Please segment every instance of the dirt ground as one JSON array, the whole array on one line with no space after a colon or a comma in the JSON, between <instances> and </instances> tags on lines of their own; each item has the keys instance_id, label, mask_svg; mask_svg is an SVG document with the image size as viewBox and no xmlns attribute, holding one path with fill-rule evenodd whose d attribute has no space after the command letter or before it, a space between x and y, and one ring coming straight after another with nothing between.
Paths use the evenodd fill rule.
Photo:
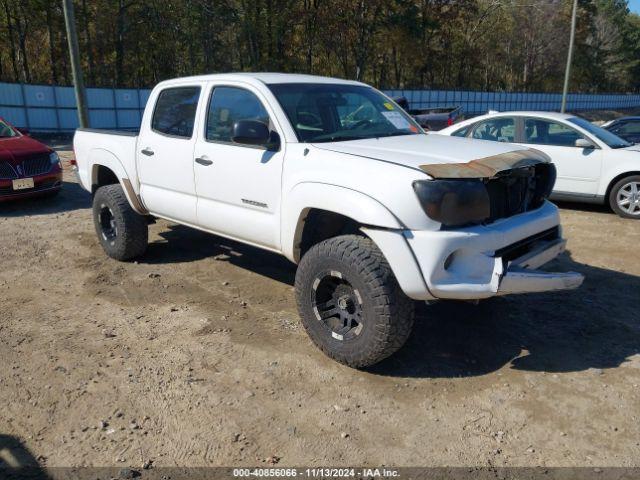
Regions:
<instances>
[{"instance_id":1,"label":"dirt ground","mask_svg":"<svg viewBox=\"0 0 640 480\"><path fill-rule=\"evenodd\" d=\"M294 267L281 257L162 221L151 227L149 251L138 263L119 263L105 257L95 237L87 195L67 170L63 192L55 200L35 200L0 207L0 449L21 444L25 455L46 466L165 466L254 465L535 466L640 466L640 223L620 219L604 208L562 204L562 217L570 252L556 262L558 268L583 272L587 278L584 287L575 292L500 298L477 305L448 303L420 307L414 333L403 351L367 372L353 370L333 362L311 345L298 320L293 291Z\"/></svg>"}]
</instances>

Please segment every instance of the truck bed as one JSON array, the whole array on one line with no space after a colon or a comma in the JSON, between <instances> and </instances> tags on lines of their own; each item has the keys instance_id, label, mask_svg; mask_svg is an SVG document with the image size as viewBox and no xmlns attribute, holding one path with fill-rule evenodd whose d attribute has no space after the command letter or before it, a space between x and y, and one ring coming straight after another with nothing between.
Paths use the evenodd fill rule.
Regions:
<instances>
[{"instance_id":1,"label":"truck bed","mask_svg":"<svg viewBox=\"0 0 640 480\"><path fill-rule=\"evenodd\" d=\"M86 190L91 191L96 179L97 172L92 167L97 164L107 166L121 178L128 178L136 189L137 183L137 177L136 158L138 133L133 131L95 129L91 128L78 128L74 136L73 145L76 159L78 178L81 184Z\"/></svg>"}]
</instances>

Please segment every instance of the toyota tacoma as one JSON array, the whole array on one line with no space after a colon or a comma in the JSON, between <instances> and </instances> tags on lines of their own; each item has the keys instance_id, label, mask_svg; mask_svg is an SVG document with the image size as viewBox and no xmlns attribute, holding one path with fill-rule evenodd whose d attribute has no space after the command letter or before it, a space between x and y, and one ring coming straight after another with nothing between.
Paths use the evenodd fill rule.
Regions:
<instances>
[{"instance_id":1,"label":"toyota tacoma","mask_svg":"<svg viewBox=\"0 0 640 480\"><path fill-rule=\"evenodd\" d=\"M267 73L207 75L163 81L152 90L138 133L78 129L73 140L80 184L93 194L93 215L97 236L106 254L120 261L133 260L146 252L150 219L162 218L281 254L297 265L295 288L300 318L312 341L331 358L356 368L371 366L398 350L409 336L414 319L414 302L450 299L474 301L500 295L575 289L584 281L579 273L538 270L565 249L556 206L547 200L555 180L555 168L545 154L529 148L469 139L429 135L391 99L364 83L312 76Z\"/></svg>"}]
</instances>

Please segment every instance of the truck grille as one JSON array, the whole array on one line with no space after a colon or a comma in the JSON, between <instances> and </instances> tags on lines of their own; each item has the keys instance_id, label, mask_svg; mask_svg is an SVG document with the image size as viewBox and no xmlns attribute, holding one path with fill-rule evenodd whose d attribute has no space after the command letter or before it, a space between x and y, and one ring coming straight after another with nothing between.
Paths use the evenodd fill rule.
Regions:
<instances>
[{"instance_id":1,"label":"truck grille","mask_svg":"<svg viewBox=\"0 0 640 480\"><path fill-rule=\"evenodd\" d=\"M13 167L7 162L0 162L0 179L4 179L4 180L17 178L17 175Z\"/></svg>"},{"instance_id":2,"label":"truck grille","mask_svg":"<svg viewBox=\"0 0 640 480\"><path fill-rule=\"evenodd\" d=\"M27 177L31 177L50 172L52 166L50 161L49 154L44 154L24 160L22 163L23 176Z\"/></svg>"},{"instance_id":3,"label":"truck grille","mask_svg":"<svg viewBox=\"0 0 640 480\"><path fill-rule=\"evenodd\" d=\"M550 194L556 180L556 171L554 165L550 163L540 163L533 166L508 170L486 181L485 185L489 194L490 204L490 217L485 221L488 223L539 208Z\"/></svg>"}]
</instances>

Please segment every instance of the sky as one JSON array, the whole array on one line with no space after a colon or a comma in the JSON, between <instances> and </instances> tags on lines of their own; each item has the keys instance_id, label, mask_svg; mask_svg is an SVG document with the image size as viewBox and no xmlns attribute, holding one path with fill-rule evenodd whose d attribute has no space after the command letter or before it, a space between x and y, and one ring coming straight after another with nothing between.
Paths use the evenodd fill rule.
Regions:
<instances>
[{"instance_id":1,"label":"sky","mask_svg":"<svg viewBox=\"0 0 640 480\"><path fill-rule=\"evenodd\" d=\"M629 0L629 9L633 12L635 13L640 14L640 0Z\"/></svg>"}]
</instances>

